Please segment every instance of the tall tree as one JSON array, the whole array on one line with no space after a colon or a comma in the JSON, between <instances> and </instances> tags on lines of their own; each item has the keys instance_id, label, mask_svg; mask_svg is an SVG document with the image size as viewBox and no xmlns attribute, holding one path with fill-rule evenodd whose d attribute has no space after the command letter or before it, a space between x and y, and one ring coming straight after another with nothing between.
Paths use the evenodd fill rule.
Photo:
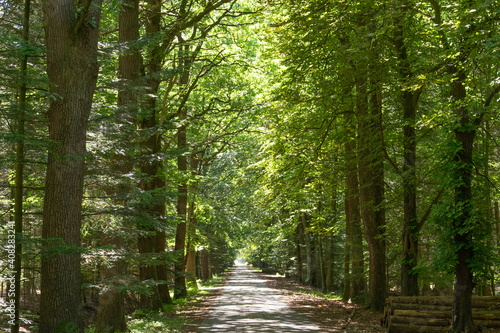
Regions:
<instances>
[{"instance_id":1,"label":"tall tree","mask_svg":"<svg viewBox=\"0 0 500 333\"><path fill-rule=\"evenodd\" d=\"M44 240L42 252L42 267L40 321L39 331L43 333L56 332L83 332L83 321L81 315L81 290L80 247L81 211L85 162L87 125L99 70L97 59L101 4L101 0L92 1L48 0L43 3L45 37L47 52L47 73L51 83L50 90L52 97L48 112L49 137L52 143L49 153L45 187L42 236Z\"/></svg>"},{"instance_id":2,"label":"tall tree","mask_svg":"<svg viewBox=\"0 0 500 333\"><path fill-rule=\"evenodd\" d=\"M345 254L346 258L345 265L344 297L345 300L361 296L365 289L364 266L363 245L361 225L360 206L358 175L358 169L356 153L356 142L354 136L356 126L354 118L352 114L346 116L347 140L345 144L345 160L346 178L345 201L346 229L346 243Z\"/></svg>"},{"instance_id":3,"label":"tall tree","mask_svg":"<svg viewBox=\"0 0 500 333\"><path fill-rule=\"evenodd\" d=\"M477 4L471 1L463 1L457 8L451 9L449 14L457 21L456 26L450 29L439 29L442 50L448 55L445 68L449 76L450 92L452 102L450 108L454 116L454 123L452 129L455 139L452 165L450 175L453 180L453 212L450 234L453 240L454 264L455 278L453 296L452 316L453 320L450 332L479 332L472 318L472 291L475 285L474 276L474 265L481 260L480 255L476 252L484 237L481 233L483 222L474 206L476 198L473 194L474 166L474 142L485 113L494 97L500 90L500 85L490 83L491 87L484 97L483 106L478 106L472 100L473 95L481 95L477 87L469 87L470 81L474 75L469 64L475 58L475 53L485 42L484 37L476 32L481 29L489 29L492 22L499 21L489 17L476 17ZM429 0L434 12L433 20L438 27L443 24L443 7L437 0Z\"/></svg>"},{"instance_id":4,"label":"tall tree","mask_svg":"<svg viewBox=\"0 0 500 333\"><path fill-rule=\"evenodd\" d=\"M27 83L27 75L28 55L24 51L21 58L20 71L21 80L19 92L19 110L17 126L18 141L16 145L15 189L14 206L14 215L16 240L15 245L15 260L14 264L15 276L15 300L14 307L15 311L14 324L11 329L11 333L18 333L20 325L19 319L21 288L22 264L23 219L23 201L24 179L25 147L25 122L27 102L27 94L28 90ZM31 0L25 0L24 9L22 39L26 45L29 41L30 17L30 12Z\"/></svg>"},{"instance_id":5,"label":"tall tree","mask_svg":"<svg viewBox=\"0 0 500 333\"><path fill-rule=\"evenodd\" d=\"M162 193L166 181L161 177L162 160L156 157L162 150L161 134L158 132L159 120L157 102L157 94L162 80L160 74L163 68L164 56L165 51L161 43L157 39L162 30L161 19L161 7L163 2L159 0L149 0L147 4L147 15L145 27L147 35L153 39L148 52L145 56L145 66L146 72L144 78L146 89L141 92L141 112L139 116L141 132L141 145L143 149L143 157L138 165L144 177L140 181L140 188L154 197L152 201L144 203L142 209L144 209L143 216L148 216L141 226L148 232L139 237L138 243L140 253L147 254L155 253L161 257L165 252L165 199ZM140 298L143 306L154 309L162 309L162 302L171 303L169 289L167 283L167 272L166 263L146 263L140 270L141 281L150 280L161 281L158 287L153 286L151 296L144 295ZM165 39L167 46L172 43L172 39Z\"/></svg>"},{"instance_id":6,"label":"tall tree","mask_svg":"<svg viewBox=\"0 0 500 333\"><path fill-rule=\"evenodd\" d=\"M418 263L418 244L420 228L417 218L417 190L416 167L416 149L417 145L415 125L416 123L416 111L422 88L412 88L411 83L415 80L415 76L413 72L407 46L408 40L405 29L410 25L407 22L410 16L408 7L401 3L397 2L395 4L394 27L393 31L394 35L393 43L397 54L398 70L402 80L403 84L401 96L403 113L403 167L402 172L404 193L403 206L403 233L402 237L403 253L403 260L401 266L401 290L403 295L411 296L415 296L419 294L418 277L416 270Z\"/></svg>"},{"instance_id":7,"label":"tall tree","mask_svg":"<svg viewBox=\"0 0 500 333\"><path fill-rule=\"evenodd\" d=\"M140 52L134 44L139 40L139 0L125 0L119 14L119 41L121 53L118 62L118 77L121 82L117 103L119 115L117 121L122 128L134 124L138 111L137 93L133 87L137 85L137 81L141 76L141 57ZM101 276L108 284L104 291L100 295L95 327L96 333L101 333L125 331L127 327L124 305L124 296L116 284L116 280L124 274L125 264L119 255L112 258L110 267L104 266L101 270ZM113 159L112 170L124 175L130 173L132 169L132 162L128 156L121 154L114 154ZM101 238L101 245L114 245L117 251L121 251L122 243L118 235L109 235L103 234ZM118 188L114 188L109 192L120 197L125 195Z\"/></svg>"}]
</instances>

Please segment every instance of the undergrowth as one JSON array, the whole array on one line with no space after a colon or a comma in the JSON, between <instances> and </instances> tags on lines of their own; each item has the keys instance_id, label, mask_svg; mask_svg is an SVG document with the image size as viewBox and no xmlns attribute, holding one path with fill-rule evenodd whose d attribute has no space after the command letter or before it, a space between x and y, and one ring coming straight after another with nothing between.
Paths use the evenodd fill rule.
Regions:
<instances>
[{"instance_id":1,"label":"undergrowth","mask_svg":"<svg viewBox=\"0 0 500 333\"><path fill-rule=\"evenodd\" d=\"M187 323L187 319L178 315L180 307L188 307L197 303L213 289L220 285L224 281L224 276L215 276L211 280L204 282L198 280L198 286L188 285L188 296L185 298L173 300L173 304L164 304L162 312L138 309L128 317L127 324L130 333L178 333L183 332L183 328ZM85 333L93 333L96 331L93 328L85 330Z\"/></svg>"}]
</instances>

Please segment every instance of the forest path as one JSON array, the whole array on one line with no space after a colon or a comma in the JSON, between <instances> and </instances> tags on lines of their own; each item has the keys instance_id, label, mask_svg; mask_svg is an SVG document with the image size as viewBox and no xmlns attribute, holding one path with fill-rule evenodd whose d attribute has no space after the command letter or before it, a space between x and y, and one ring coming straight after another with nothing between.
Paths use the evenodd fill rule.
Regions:
<instances>
[{"instance_id":1,"label":"forest path","mask_svg":"<svg viewBox=\"0 0 500 333\"><path fill-rule=\"evenodd\" d=\"M227 332L285 332L289 333L298 332L320 332L319 328L313 324L305 317L299 314L286 305L278 292L267 286L265 280L260 278L257 273L244 266L235 266L224 287L221 294L210 309L209 315L202 323L198 329L198 333Z\"/></svg>"}]
</instances>

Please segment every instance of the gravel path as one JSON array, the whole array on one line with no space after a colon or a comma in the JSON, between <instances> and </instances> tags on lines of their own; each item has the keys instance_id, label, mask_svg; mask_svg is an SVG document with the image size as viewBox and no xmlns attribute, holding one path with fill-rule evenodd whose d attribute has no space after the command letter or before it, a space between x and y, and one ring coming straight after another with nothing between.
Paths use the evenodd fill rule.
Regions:
<instances>
[{"instance_id":1,"label":"gravel path","mask_svg":"<svg viewBox=\"0 0 500 333\"><path fill-rule=\"evenodd\" d=\"M199 327L198 333L231 332L284 332L288 333L299 332L320 332L320 329L303 316L293 310L284 303L279 293L267 286L265 281L250 269L244 266L235 266L220 295L211 308L208 316Z\"/></svg>"}]
</instances>

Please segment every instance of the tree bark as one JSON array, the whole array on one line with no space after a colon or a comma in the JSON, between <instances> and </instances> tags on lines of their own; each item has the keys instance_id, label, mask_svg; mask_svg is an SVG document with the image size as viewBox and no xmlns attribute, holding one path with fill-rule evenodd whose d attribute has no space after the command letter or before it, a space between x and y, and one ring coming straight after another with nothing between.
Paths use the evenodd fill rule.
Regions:
<instances>
[{"instance_id":1,"label":"tree bark","mask_svg":"<svg viewBox=\"0 0 500 333\"><path fill-rule=\"evenodd\" d=\"M302 226L303 234L305 242L306 260L306 276L304 282L305 285L313 285L313 252L312 254L313 249L311 237L311 234L309 230L309 225L308 218L306 213L301 213Z\"/></svg>"},{"instance_id":2,"label":"tree bark","mask_svg":"<svg viewBox=\"0 0 500 333\"><path fill-rule=\"evenodd\" d=\"M161 152L161 135L156 129L158 125L157 108L157 101L156 97L161 81L157 74L162 70L163 58L160 44L154 44L148 55L145 77L145 83L146 89L141 96L141 119L140 124L142 137L141 142L145 158L140 162L140 168L145 177L140 183L141 190L151 193L153 200L145 207L144 216L148 216L149 221L142 228L147 231L147 234L139 238L138 243L140 253L147 254L153 254L162 261L166 243L164 230L165 208L165 201L162 191L165 185L165 180L161 178L162 161L155 156ZM146 265L140 268L141 281L154 281L151 296L144 295L140 298L143 306L153 309L162 309L162 303L172 303L167 282L168 276L166 262L159 264ZM146 33L153 35L161 31L161 0L149 0L145 26Z\"/></svg>"},{"instance_id":3,"label":"tree bark","mask_svg":"<svg viewBox=\"0 0 500 333\"><path fill-rule=\"evenodd\" d=\"M303 270L302 253L302 249L301 251L302 246L303 230L302 221L297 222L296 231L296 241L297 269L297 283L300 285L304 284L303 283Z\"/></svg>"},{"instance_id":4,"label":"tree bark","mask_svg":"<svg viewBox=\"0 0 500 333\"><path fill-rule=\"evenodd\" d=\"M201 276L202 280L205 281L209 280L210 276L209 258L209 254L207 250L206 249L202 249L201 254L201 261L202 265Z\"/></svg>"},{"instance_id":5,"label":"tree bark","mask_svg":"<svg viewBox=\"0 0 500 333\"><path fill-rule=\"evenodd\" d=\"M142 60L139 50L130 46L131 42L139 40L139 0L125 0L119 14L119 40L121 51L118 62L118 77L121 81L121 85L118 95L117 103L119 116L117 122L123 128L133 123L138 111L137 91L133 88L137 83L137 79L141 77ZM100 296L95 327L96 333L119 332L127 329L124 305L124 295L117 289L116 282L125 272L125 262L117 256L109 268L101 268L101 277L109 283ZM115 154L111 169L123 175L129 173L132 169L132 162L129 157L119 154ZM112 237L103 234L101 238L101 245L114 245L118 251L122 249L122 243L118 236ZM110 189L109 194L123 195L118 188Z\"/></svg>"},{"instance_id":6,"label":"tree bark","mask_svg":"<svg viewBox=\"0 0 500 333\"><path fill-rule=\"evenodd\" d=\"M99 31L101 1L97 0L93 2L75 2L67 0L48 0L42 3L47 54L47 73L50 80L50 91L54 97L51 101L48 112L49 137L52 143L48 159L44 201L42 234L44 245L42 250L40 323L39 327L40 333L65 332L83 332L83 321L81 315L81 295L80 248L81 208L83 196L84 160L86 149L86 131L99 69L97 61L97 46Z\"/></svg>"},{"instance_id":7,"label":"tree bark","mask_svg":"<svg viewBox=\"0 0 500 333\"><path fill-rule=\"evenodd\" d=\"M179 220L176 232L175 245L175 249L177 256L175 267L175 277L174 298L182 298L187 296L185 273L185 252L186 230L187 200L188 189L187 186L187 180L183 179L178 188L177 213ZM186 177L187 167L187 158L184 153L187 151L186 123L187 113L187 106L184 105L181 110L180 119L181 125L177 134L177 143L178 147L181 152L177 160L178 170L184 178ZM183 65L186 66L189 64L188 53L188 46L181 45L180 57ZM185 89L189 82L189 69L185 69L181 76L180 83Z\"/></svg>"},{"instance_id":8,"label":"tree bark","mask_svg":"<svg viewBox=\"0 0 500 333\"><path fill-rule=\"evenodd\" d=\"M11 325L11 333L18 333L20 326L19 318L21 291L22 265L23 219L23 199L24 177L25 149L25 135L26 101L28 88L27 87L27 71L28 57L25 53L21 58L20 69L21 81L20 85L18 102L19 108L17 127L17 133L20 139L16 144L15 186L14 197L15 249L14 269L15 273L14 318L14 325ZM22 38L25 43L29 43L30 13L31 0L25 0L24 7L23 27Z\"/></svg>"},{"instance_id":9,"label":"tree bark","mask_svg":"<svg viewBox=\"0 0 500 333\"><path fill-rule=\"evenodd\" d=\"M127 331L127 327L126 320L124 302L124 295L117 287L120 283L120 277L122 277L125 271L125 263L123 259L119 257L120 253L114 258L110 256L113 263L110 268L102 268L101 272L101 276L107 284L103 293L99 297L99 301L95 326L95 333L104 333L123 332ZM115 245L119 250L121 242L118 237L109 237L103 234L101 238L101 245Z\"/></svg>"},{"instance_id":10,"label":"tree bark","mask_svg":"<svg viewBox=\"0 0 500 333\"><path fill-rule=\"evenodd\" d=\"M197 221L195 213L196 205L196 199L197 183L196 181L191 185L190 185L188 190L191 195L191 199L189 204L187 216L187 224L186 265L186 270L188 282L192 284L197 287L196 276L196 227ZM198 174L198 169L199 159L194 153L190 160L190 169L193 174L196 175Z\"/></svg>"},{"instance_id":11,"label":"tree bark","mask_svg":"<svg viewBox=\"0 0 500 333\"><path fill-rule=\"evenodd\" d=\"M358 98L357 103L358 133L358 151L360 200L361 214L363 220L366 237L368 243L370 256L369 273L369 296L368 303L375 310L383 310L386 294L386 258L385 225L384 190L384 173L381 130L381 105L379 87L373 78L370 87L372 92L368 95L367 86L371 80L367 78L359 78L356 86Z\"/></svg>"},{"instance_id":12,"label":"tree bark","mask_svg":"<svg viewBox=\"0 0 500 333\"><path fill-rule=\"evenodd\" d=\"M474 257L473 249L471 245L474 233L470 228L470 219L472 216L472 183L473 157L473 145L477 126L469 116L467 107L462 103L466 97L466 91L464 82L466 78L464 72L456 71L454 79L451 84L451 93L456 105L456 113L459 117L459 125L455 131L455 136L460 145L459 150L456 154L455 161L457 165L455 169L454 179L460 180L458 184L455 188L455 207L460 211L455 216L453 220L453 228L457 231L454 238L455 243L458 249L456 252L458 261L455 267L455 278L452 309L453 317L452 332L469 332L473 333L478 331L472 319L472 291L474 286L472 270L469 265L470 260ZM462 230L468 230L463 233Z\"/></svg>"},{"instance_id":13,"label":"tree bark","mask_svg":"<svg viewBox=\"0 0 500 333\"><path fill-rule=\"evenodd\" d=\"M356 143L354 138L356 130L356 126L352 115L346 118L346 124L348 135L348 140L345 144L346 158L346 185L345 202L346 224L346 256L349 256L350 261L344 269L350 270L349 277L349 281L345 282L344 289L344 299L356 298L363 294L365 289L364 266L364 261L361 224L360 205L358 177L358 165L356 155Z\"/></svg>"}]
</instances>

